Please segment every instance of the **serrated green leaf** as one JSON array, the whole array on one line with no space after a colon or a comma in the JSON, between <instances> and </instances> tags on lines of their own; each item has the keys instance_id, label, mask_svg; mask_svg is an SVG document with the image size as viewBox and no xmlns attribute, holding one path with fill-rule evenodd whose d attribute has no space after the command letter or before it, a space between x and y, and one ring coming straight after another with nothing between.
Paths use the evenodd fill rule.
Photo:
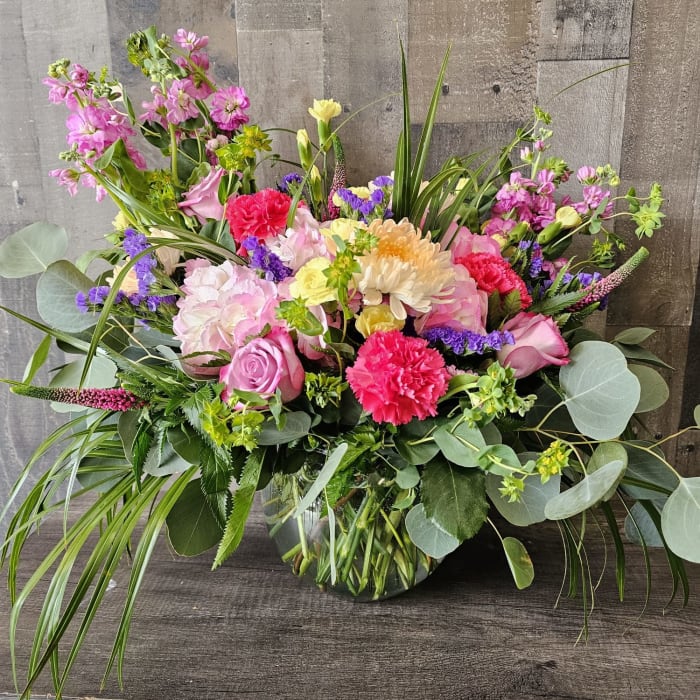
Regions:
<instances>
[{"instance_id":1,"label":"serrated green leaf","mask_svg":"<svg viewBox=\"0 0 700 700\"><path fill-rule=\"evenodd\" d=\"M421 484L422 501L427 516L433 519L449 533L461 541L471 538L480 530L487 517L488 505L485 494L485 483L484 474L479 470L466 470L454 466L439 456L424 467Z\"/></svg>"},{"instance_id":2,"label":"serrated green leaf","mask_svg":"<svg viewBox=\"0 0 700 700\"><path fill-rule=\"evenodd\" d=\"M406 529L411 540L419 549L429 556L440 559L456 549L460 543L458 539L450 534L433 519L426 516L423 504L417 504L406 514L405 521Z\"/></svg>"},{"instance_id":3,"label":"serrated green leaf","mask_svg":"<svg viewBox=\"0 0 700 700\"><path fill-rule=\"evenodd\" d=\"M578 483L551 499L545 506L545 516L551 520L561 520L570 518L592 507L602 500L609 491L619 480L625 469L624 463L618 459L607 464L584 478Z\"/></svg>"},{"instance_id":4,"label":"serrated green leaf","mask_svg":"<svg viewBox=\"0 0 700 700\"><path fill-rule=\"evenodd\" d=\"M66 253L68 246L68 238L66 232L62 227L46 222L35 222L11 235L0 243L0 276L7 278L19 278L43 272L53 263L61 259Z\"/></svg>"},{"instance_id":5,"label":"serrated green leaf","mask_svg":"<svg viewBox=\"0 0 700 700\"><path fill-rule=\"evenodd\" d=\"M524 545L517 539L513 537L504 537L502 541L503 548L515 583L518 589L524 589L531 585L534 579L534 568L530 557Z\"/></svg>"},{"instance_id":6,"label":"serrated green leaf","mask_svg":"<svg viewBox=\"0 0 700 700\"><path fill-rule=\"evenodd\" d=\"M166 520L169 540L174 550L182 556L196 556L206 551L216 545L222 537L223 531L213 513L201 487L200 479L194 479L188 483L168 514Z\"/></svg>"},{"instance_id":7,"label":"serrated green leaf","mask_svg":"<svg viewBox=\"0 0 700 700\"><path fill-rule=\"evenodd\" d=\"M240 543L255 495L262 470L266 450L259 448L250 453L246 461L233 498L231 510L215 558L212 568L217 568L233 553Z\"/></svg>"},{"instance_id":8,"label":"serrated green leaf","mask_svg":"<svg viewBox=\"0 0 700 700\"><path fill-rule=\"evenodd\" d=\"M638 404L640 395L639 380L628 370L626 360L618 348L606 342L584 341L572 349L570 356L570 364L560 367L559 376L560 384L566 398L565 405L576 427L585 435L597 440L607 440L619 436L626 427Z\"/></svg>"}]
</instances>

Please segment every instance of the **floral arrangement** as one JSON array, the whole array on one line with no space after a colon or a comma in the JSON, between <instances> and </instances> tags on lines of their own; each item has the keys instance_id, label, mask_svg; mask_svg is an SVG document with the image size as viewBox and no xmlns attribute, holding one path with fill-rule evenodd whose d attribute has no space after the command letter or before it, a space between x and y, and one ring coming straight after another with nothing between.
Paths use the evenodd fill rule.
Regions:
<instances>
[{"instance_id":1,"label":"floral arrangement","mask_svg":"<svg viewBox=\"0 0 700 700\"><path fill-rule=\"evenodd\" d=\"M655 184L647 197L614 194L620 179L609 166L572 168L549 153L550 117L541 109L494 158L455 155L428 179L425 166L447 55L413 159L404 61L404 126L393 167L360 188L346 184L340 104L332 100L314 100L315 142L303 127L297 133L299 163L273 187L258 188L255 171L266 159L276 164L270 133L249 122L249 99L242 87L217 87L209 72L205 38L180 29L171 40L151 28L128 38L128 57L151 81L151 99L138 114L118 80L63 60L49 67L49 100L68 109L66 167L51 173L73 194L83 185L120 208L104 248L68 262L66 232L49 224L33 224L0 245L0 274L13 277L42 273L37 282L38 321L4 309L45 333L21 381L5 380L16 393L69 406L66 422L42 443L17 482L11 501L50 451L54 457L11 518L3 551L13 606L9 626L13 651L21 608L41 579L54 570L35 636L23 698L48 664L59 695L109 581L125 554L131 558L131 579L106 676L116 662L120 674L134 602L157 537L164 527L174 550L187 557L215 547L214 568L236 551L257 491L284 559L319 585L360 597L381 598L412 586L486 524L525 527L551 519L561 526L570 595L581 589L585 606L594 592L583 546L588 522L604 521L613 537L620 598L624 589L625 542L665 547L676 587L687 589L683 560L700 562L700 478L683 478L666 459L659 443L641 436L639 414L664 404L669 390L656 368L665 364L641 345L653 331L634 327L606 342L582 324L649 255L641 245L620 266L615 262L624 242L612 231L615 218L629 217L640 240L661 226L661 189ZM20 590L16 579L22 550L43 517L65 511L65 535ZM526 588L533 580L533 566L522 541L498 534L516 586ZM32 383L55 342L69 357L45 387ZM57 648L73 620L79 621L67 660L60 667ZM89 554L73 588L67 582L82 550ZM68 519L68 504L86 501L75 521Z\"/></svg>"}]
</instances>

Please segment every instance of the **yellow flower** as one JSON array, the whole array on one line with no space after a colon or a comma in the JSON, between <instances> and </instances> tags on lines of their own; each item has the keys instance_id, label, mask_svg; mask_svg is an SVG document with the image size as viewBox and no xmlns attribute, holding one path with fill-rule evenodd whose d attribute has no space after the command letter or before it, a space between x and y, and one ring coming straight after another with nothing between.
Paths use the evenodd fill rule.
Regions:
<instances>
[{"instance_id":1,"label":"yellow flower","mask_svg":"<svg viewBox=\"0 0 700 700\"><path fill-rule=\"evenodd\" d=\"M342 108L340 104L334 100L325 100L314 100L313 107L308 110L310 115L318 122L322 122L328 124L332 118L336 117L341 114Z\"/></svg>"},{"instance_id":2,"label":"yellow flower","mask_svg":"<svg viewBox=\"0 0 700 700\"><path fill-rule=\"evenodd\" d=\"M383 304L376 306L371 306L365 307L359 316L356 321L356 329L366 338L374 332L381 331L401 330L405 326L405 321L395 317L389 306Z\"/></svg>"},{"instance_id":3,"label":"yellow flower","mask_svg":"<svg viewBox=\"0 0 700 700\"><path fill-rule=\"evenodd\" d=\"M376 219L370 225L367 231L378 239L376 247L358 259L362 272L355 274L355 287L363 296L365 305L374 306L381 304L385 295L389 295L389 304L394 317L405 320L408 308L418 313L426 313L454 289L455 275L451 262L449 251L441 251L439 244L432 242L429 235L424 236L406 218L397 223L392 220L383 221Z\"/></svg>"},{"instance_id":4,"label":"yellow flower","mask_svg":"<svg viewBox=\"0 0 700 700\"><path fill-rule=\"evenodd\" d=\"M565 206L560 208L556 211L555 220L561 224L563 228L573 228L581 224L581 218L577 211L572 206Z\"/></svg>"},{"instance_id":5,"label":"yellow flower","mask_svg":"<svg viewBox=\"0 0 700 700\"><path fill-rule=\"evenodd\" d=\"M360 198L364 200L368 200L371 195L371 190L367 187L363 187L358 186L346 188ZM333 204L338 207L342 206L344 201L337 192L333 194Z\"/></svg>"},{"instance_id":6,"label":"yellow flower","mask_svg":"<svg viewBox=\"0 0 700 700\"><path fill-rule=\"evenodd\" d=\"M128 227L130 223L125 214L120 210L116 215L112 222L112 224L115 230L122 231Z\"/></svg>"},{"instance_id":7,"label":"yellow flower","mask_svg":"<svg viewBox=\"0 0 700 700\"><path fill-rule=\"evenodd\" d=\"M308 305L313 306L337 299L337 293L335 289L327 287L327 278L324 273L330 266L330 261L324 257L317 257L311 259L298 270L293 281L290 286L290 293L293 297L304 299Z\"/></svg>"},{"instance_id":8,"label":"yellow flower","mask_svg":"<svg viewBox=\"0 0 700 700\"><path fill-rule=\"evenodd\" d=\"M344 241L353 242L357 229L366 229L366 224L362 222L351 219L343 218L339 218L329 222L321 227L320 231L324 236L327 249L333 255L337 252L337 246L335 240L332 240L336 237Z\"/></svg>"}]
</instances>

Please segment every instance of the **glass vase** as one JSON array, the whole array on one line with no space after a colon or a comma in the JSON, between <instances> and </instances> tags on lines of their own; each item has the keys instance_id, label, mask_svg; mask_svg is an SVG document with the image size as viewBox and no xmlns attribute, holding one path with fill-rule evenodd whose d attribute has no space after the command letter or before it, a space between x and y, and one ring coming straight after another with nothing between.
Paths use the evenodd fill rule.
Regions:
<instances>
[{"instance_id":1,"label":"glass vase","mask_svg":"<svg viewBox=\"0 0 700 700\"><path fill-rule=\"evenodd\" d=\"M269 532L283 561L288 562L294 574L312 581L323 591L331 591L363 601L378 600L394 596L407 591L425 579L442 561L426 555L411 542L404 523L407 509L398 507L396 489L365 481L350 489L330 505L325 494L319 495L301 513L297 511L313 481L301 472L296 474L276 473L262 493L264 511Z\"/></svg>"}]
</instances>

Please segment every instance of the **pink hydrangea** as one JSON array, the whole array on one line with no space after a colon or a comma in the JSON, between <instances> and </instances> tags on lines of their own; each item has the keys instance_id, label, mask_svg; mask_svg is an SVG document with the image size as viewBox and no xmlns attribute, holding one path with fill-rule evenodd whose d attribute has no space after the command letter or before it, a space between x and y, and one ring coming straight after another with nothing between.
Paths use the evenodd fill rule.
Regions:
<instances>
[{"instance_id":1,"label":"pink hydrangea","mask_svg":"<svg viewBox=\"0 0 700 700\"><path fill-rule=\"evenodd\" d=\"M181 354L204 353L187 360L197 374L217 374L218 368L201 367L215 357L206 353L222 351L231 353L243 345L248 338L261 334L266 327L280 326L275 314L279 301L276 285L261 278L251 269L226 261L218 267L203 259L188 260L184 283L181 288L184 295L176 302L179 310L173 321L174 337L181 342Z\"/></svg>"},{"instance_id":2,"label":"pink hydrangea","mask_svg":"<svg viewBox=\"0 0 700 700\"><path fill-rule=\"evenodd\" d=\"M408 423L414 418L423 419L437 414L437 402L446 392L450 376L442 356L438 351L428 347L427 341L419 338L405 336L399 331L379 332L372 334L360 348L354 365L347 369L347 378L350 386L361 405L378 422L385 422L397 425Z\"/></svg>"},{"instance_id":3,"label":"pink hydrangea","mask_svg":"<svg viewBox=\"0 0 700 700\"><path fill-rule=\"evenodd\" d=\"M319 224L307 208L303 206L299 206L296 211L293 226L282 235L268 240L267 245L271 251L279 257L282 262L295 272L311 259L319 257L331 257L326 245L326 238L320 231Z\"/></svg>"}]
</instances>

